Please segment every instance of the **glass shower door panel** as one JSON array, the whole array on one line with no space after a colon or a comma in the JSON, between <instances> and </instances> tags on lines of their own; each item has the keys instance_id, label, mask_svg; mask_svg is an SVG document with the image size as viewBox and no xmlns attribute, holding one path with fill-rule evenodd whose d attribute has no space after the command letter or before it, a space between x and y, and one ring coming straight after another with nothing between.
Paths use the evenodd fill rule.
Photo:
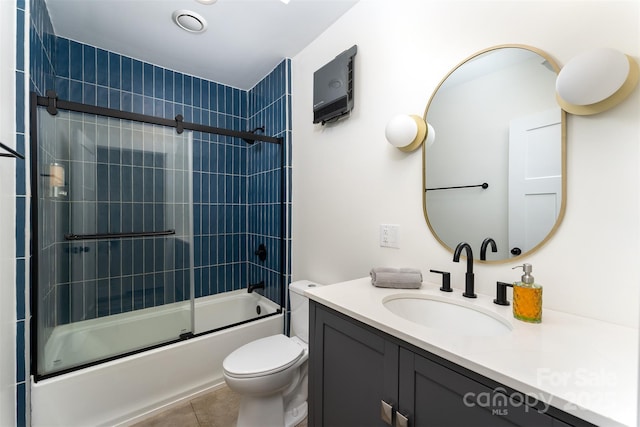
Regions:
<instances>
[{"instance_id":1,"label":"glass shower door panel","mask_svg":"<svg viewBox=\"0 0 640 427\"><path fill-rule=\"evenodd\" d=\"M187 133L178 135L174 129L88 114L61 111L52 117L44 109L39 109L38 161L40 177L38 185L39 246L38 301L38 371L42 375L91 363L179 339L181 335L192 332L192 235L190 202L191 186L191 136Z\"/></svg>"}]
</instances>

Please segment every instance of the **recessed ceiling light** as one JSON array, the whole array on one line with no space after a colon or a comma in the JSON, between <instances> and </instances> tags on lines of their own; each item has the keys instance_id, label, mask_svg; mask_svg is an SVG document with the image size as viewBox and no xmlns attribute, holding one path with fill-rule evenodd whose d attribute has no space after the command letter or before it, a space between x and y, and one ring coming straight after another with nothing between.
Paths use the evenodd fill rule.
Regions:
<instances>
[{"instance_id":1,"label":"recessed ceiling light","mask_svg":"<svg viewBox=\"0 0 640 427\"><path fill-rule=\"evenodd\" d=\"M186 10L175 10L172 15L174 21L178 26L186 31L194 33L201 33L205 31L207 27L207 23L205 19L200 15L192 11Z\"/></svg>"},{"instance_id":2,"label":"recessed ceiling light","mask_svg":"<svg viewBox=\"0 0 640 427\"><path fill-rule=\"evenodd\" d=\"M290 0L280 0L281 2L285 4L289 4Z\"/></svg>"},{"instance_id":3,"label":"recessed ceiling light","mask_svg":"<svg viewBox=\"0 0 640 427\"><path fill-rule=\"evenodd\" d=\"M216 3L217 0L195 0L202 4L204 4L208 5Z\"/></svg>"}]
</instances>

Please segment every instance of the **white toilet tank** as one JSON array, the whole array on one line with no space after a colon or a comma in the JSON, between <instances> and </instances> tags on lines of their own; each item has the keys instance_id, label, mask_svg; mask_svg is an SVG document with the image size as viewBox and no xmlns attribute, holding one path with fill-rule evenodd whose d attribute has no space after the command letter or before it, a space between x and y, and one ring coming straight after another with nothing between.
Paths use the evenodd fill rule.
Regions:
<instances>
[{"instance_id":1,"label":"white toilet tank","mask_svg":"<svg viewBox=\"0 0 640 427\"><path fill-rule=\"evenodd\" d=\"M291 320L290 335L292 337L296 336L306 343L308 343L309 329L309 317L308 298L304 294L304 290L315 287L323 286L307 280L294 281L289 285L290 295Z\"/></svg>"}]
</instances>

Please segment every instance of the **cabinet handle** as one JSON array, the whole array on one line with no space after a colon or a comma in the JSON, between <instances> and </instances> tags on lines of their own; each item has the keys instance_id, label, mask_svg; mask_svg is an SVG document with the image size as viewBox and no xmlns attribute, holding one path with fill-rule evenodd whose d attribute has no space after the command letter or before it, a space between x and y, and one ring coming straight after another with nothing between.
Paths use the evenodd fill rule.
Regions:
<instances>
[{"instance_id":1,"label":"cabinet handle","mask_svg":"<svg viewBox=\"0 0 640 427\"><path fill-rule=\"evenodd\" d=\"M384 422L389 425L392 426L393 412L393 406L382 400L381 403L381 417Z\"/></svg>"},{"instance_id":2,"label":"cabinet handle","mask_svg":"<svg viewBox=\"0 0 640 427\"><path fill-rule=\"evenodd\" d=\"M405 416L400 413L401 412L396 412L396 420L395 427L409 427L409 419Z\"/></svg>"}]
</instances>

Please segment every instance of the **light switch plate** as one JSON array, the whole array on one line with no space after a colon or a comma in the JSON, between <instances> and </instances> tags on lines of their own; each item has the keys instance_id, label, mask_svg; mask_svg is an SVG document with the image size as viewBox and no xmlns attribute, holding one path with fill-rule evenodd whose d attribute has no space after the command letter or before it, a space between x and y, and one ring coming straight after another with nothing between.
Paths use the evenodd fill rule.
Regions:
<instances>
[{"instance_id":1,"label":"light switch plate","mask_svg":"<svg viewBox=\"0 0 640 427\"><path fill-rule=\"evenodd\" d=\"M380 224L380 247L399 248L399 225L395 224Z\"/></svg>"}]
</instances>

